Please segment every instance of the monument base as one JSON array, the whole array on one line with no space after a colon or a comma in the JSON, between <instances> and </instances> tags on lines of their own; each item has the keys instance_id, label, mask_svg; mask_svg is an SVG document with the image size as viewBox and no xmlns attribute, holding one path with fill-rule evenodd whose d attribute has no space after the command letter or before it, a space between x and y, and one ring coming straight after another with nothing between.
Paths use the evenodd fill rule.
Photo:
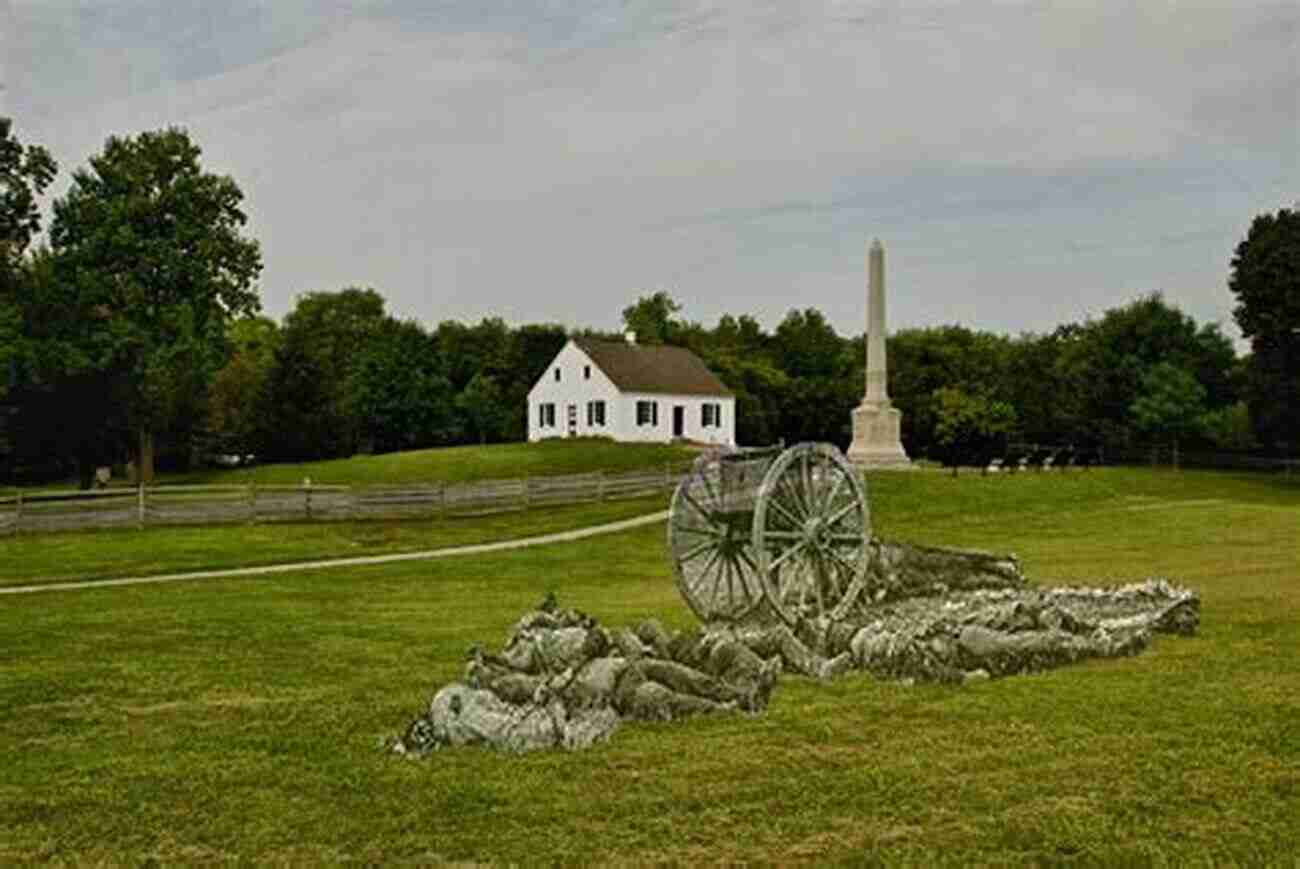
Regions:
<instances>
[{"instance_id":1,"label":"monument base","mask_svg":"<svg viewBox=\"0 0 1300 869\"><path fill-rule=\"evenodd\" d=\"M874 470L910 470L914 467L901 444L901 412L889 405L869 405L864 404L852 411L853 441L847 452L847 458L858 467Z\"/></svg>"}]
</instances>

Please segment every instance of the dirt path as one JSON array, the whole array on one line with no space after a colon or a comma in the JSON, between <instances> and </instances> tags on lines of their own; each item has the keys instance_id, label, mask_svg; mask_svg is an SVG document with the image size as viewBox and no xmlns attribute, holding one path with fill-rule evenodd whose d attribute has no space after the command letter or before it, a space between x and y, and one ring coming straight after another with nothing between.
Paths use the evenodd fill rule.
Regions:
<instances>
[{"instance_id":1,"label":"dirt path","mask_svg":"<svg viewBox=\"0 0 1300 869\"><path fill-rule=\"evenodd\" d=\"M669 516L666 510L652 514L586 528L517 539L395 554L329 559L314 561L136 577L64 582L0 588L0 595L75 590L116 586L149 584L235 577L242 577L342 567L372 565L479 554L574 541L603 534L612 533L662 522Z\"/></svg>"}]
</instances>

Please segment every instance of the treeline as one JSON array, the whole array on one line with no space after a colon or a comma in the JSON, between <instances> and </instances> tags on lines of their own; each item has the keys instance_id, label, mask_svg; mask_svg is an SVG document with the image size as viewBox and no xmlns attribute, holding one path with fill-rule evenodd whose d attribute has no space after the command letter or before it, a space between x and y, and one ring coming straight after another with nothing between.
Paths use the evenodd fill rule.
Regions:
<instances>
[{"instance_id":1,"label":"treeline","mask_svg":"<svg viewBox=\"0 0 1300 869\"><path fill-rule=\"evenodd\" d=\"M38 201L58 171L46 150L19 142L8 119L0 118L0 481L53 479L75 471L87 486L96 466L131 460L148 480L155 460L179 467L225 455L291 462L453 444L522 440L526 435L526 393L571 333L554 323L511 326L494 317L469 325L447 320L432 327L390 316L379 291L357 287L303 294L280 324L259 315L260 246L243 232L242 192L232 179L203 171L198 147L178 128L113 139L73 175L69 192L54 202L47 244L33 246L43 226ZM1254 352L1240 360L1216 324L1199 324L1157 293L1047 334L1000 335L956 325L903 330L889 338L889 393L904 415L903 443L912 456L931 456L972 444L1023 441L1117 448L1158 439L1231 449L1294 450L1300 423L1300 216L1286 210L1257 218L1233 260L1229 287L1240 303L1235 315ZM845 446L851 438L850 414L864 393L864 336L839 336L817 309L793 310L770 332L749 314L723 316L713 327L690 321L667 293L638 297L622 314L642 343L666 342L693 349L737 395L737 438L743 444L824 440Z\"/></svg>"},{"instance_id":2,"label":"treeline","mask_svg":"<svg viewBox=\"0 0 1300 869\"><path fill-rule=\"evenodd\" d=\"M235 320L227 331L228 356L207 385L193 385L206 396L201 408L190 407L162 435L164 456L171 464L213 455L256 455L262 460L297 461L460 444L523 440L527 432L527 393L571 334L558 324L508 325L496 317L471 325L448 320L432 328L388 315L382 294L370 288L303 294L280 324L262 316ZM984 438L1121 447L1160 436L1232 449L1253 443L1243 394L1243 370L1230 342L1213 324L1200 325L1158 295L1149 295L1091 321L1064 325L1048 334L1010 337L954 325L901 331L890 338L890 395L904 415L904 443L913 456L934 455L954 441ZM737 438L743 444L821 440L846 446L851 437L850 412L863 397L865 336L840 336L816 308L792 311L770 332L749 315L724 316L711 328L685 319L676 300L661 292L639 298L623 311L624 324L643 343L669 343L690 348L737 394ZM1184 390L1184 405L1143 416L1142 403L1171 372ZM582 333L621 341L621 334Z\"/></svg>"},{"instance_id":3,"label":"treeline","mask_svg":"<svg viewBox=\"0 0 1300 869\"><path fill-rule=\"evenodd\" d=\"M954 325L902 330L889 337L889 395L903 414L903 443L911 456L933 456L954 445L1011 440L1083 446L1124 447L1155 438L1178 438L1186 443L1238 450L1256 445L1246 404L1246 366L1216 324L1200 324L1156 293L1104 313L1100 318L1062 325L1047 334L1002 335ZM625 319L640 335L693 348L736 393L738 438L743 443L765 443L777 440L826 440L845 446L851 439L850 413L863 397L865 370L865 335L839 336L817 309L792 310L770 335L749 316L724 316L713 329L679 319L677 303L662 293L641 300L625 312Z\"/></svg>"},{"instance_id":4,"label":"treeline","mask_svg":"<svg viewBox=\"0 0 1300 869\"><path fill-rule=\"evenodd\" d=\"M472 326L446 320L430 331L415 321L394 319L385 312L385 299L373 289L352 287L338 292L311 292L300 297L281 325L262 317L235 322L230 331L230 359L213 377L203 451L235 455L254 454L265 459L292 461L348 456L358 452L383 452L449 445L526 439L526 396L536 379L568 338L563 326L528 325L513 329L495 317Z\"/></svg>"}]
</instances>

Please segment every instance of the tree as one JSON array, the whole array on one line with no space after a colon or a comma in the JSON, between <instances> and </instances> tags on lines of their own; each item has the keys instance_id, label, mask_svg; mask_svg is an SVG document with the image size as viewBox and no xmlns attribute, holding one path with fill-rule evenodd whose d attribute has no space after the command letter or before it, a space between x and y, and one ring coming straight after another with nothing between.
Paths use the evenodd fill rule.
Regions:
<instances>
[{"instance_id":1,"label":"tree","mask_svg":"<svg viewBox=\"0 0 1300 869\"><path fill-rule=\"evenodd\" d=\"M1255 438L1247 405L1243 400L1232 405L1206 412L1199 422L1199 427L1209 441L1214 447L1226 450L1248 451L1259 448L1259 441Z\"/></svg>"},{"instance_id":2,"label":"tree","mask_svg":"<svg viewBox=\"0 0 1300 869\"><path fill-rule=\"evenodd\" d=\"M504 405L501 391L491 377L481 373L474 376L457 398L456 405L465 418L467 430L476 434L479 444L486 444L490 439L497 440L504 425L508 411Z\"/></svg>"},{"instance_id":3,"label":"tree","mask_svg":"<svg viewBox=\"0 0 1300 869\"><path fill-rule=\"evenodd\" d=\"M447 374L455 391L461 392L474 376L481 372L498 379L504 379L509 370L510 330L501 318L485 318L474 327L451 321L443 321L434 332L435 344L446 365Z\"/></svg>"},{"instance_id":4,"label":"tree","mask_svg":"<svg viewBox=\"0 0 1300 869\"><path fill-rule=\"evenodd\" d=\"M1300 210L1282 208L1276 213L1259 214L1253 221L1245 239L1236 246L1228 286L1238 302L1233 314L1244 336L1251 342L1248 396L1252 422L1260 439L1275 448L1294 447L1300 440L1300 344Z\"/></svg>"},{"instance_id":5,"label":"tree","mask_svg":"<svg viewBox=\"0 0 1300 869\"><path fill-rule=\"evenodd\" d=\"M802 311L791 310L776 329L772 344L778 363L789 376L821 379L833 377L839 374L843 348L841 340L821 313L812 307Z\"/></svg>"},{"instance_id":6,"label":"tree","mask_svg":"<svg viewBox=\"0 0 1300 869\"><path fill-rule=\"evenodd\" d=\"M281 343L280 329L275 322L264 316L237 320L231 325L226 339L231 349L228 361L215 375L209 391L207 413L207 427L211 452L243 456L260 451L267 436L268 389L277 351Z\"/></svg>"},{"instance_id":7,"label":"tree","mask_svg":"<svg viewBox=\"0 0 1300 869\"><path fill-rule=\"evenodd\" d=\"M554 324L523 325L510 333L506 363L501 374L493 377L501 388L506 411L502 438L511 441L525 440L527 436L527 396L533 386L568 340L565 328Z\"/></svg>"},{"instance_id":8,"label":"tree","mask_svg":"<svg viewBox=\"0 0 1300 869\"><path fill-rule=\"evenodd\" d=\"M461 432L455 416L454 393L445 372L444 361L436 351L433 339L417 322L390 320L383 324L361 353L353 377L354 408L360 423L360 434L377 453L454 443Z\"/></svg>"},{"instance_id":9,"label":"tree","mask_svg":"<svg viewBox=\"0 0 1300 869\"><path fill-rule=\"evenodd\" d=\"M636 333L637 342L647 344L676 344L682 324L674 318L681 309L680 304L673 300L666 291L660 290L649 296L640 297L635 303L625 308L622 313L625 329Z\"/></svg>"},{"instance_id":10,"label":"tree","mask_svg":"<svg viewBox=\"0 0 1300 869\"><path fill-rule=\"evenodd\" d=\"M302 461L336 457L342 453L340 433L333 417L322 411L333 401L325 371L302 343L285 341L277 350L266 388L269 422L264 439L260 440L256 453L276 461Z\"/></svg>"},{"instance_id":11,"label":"tree","mask_svg":"<svg viewBox=\"0 0 1300 869\"><path fill-rule=\"evenodd\" d=\"M1200 421L1205 412L1206 391L1191 373L1168 362L1161 362L1150 369L1142 378L1141 393L1132 403L1130 411L1138 429L1151 436L1170 437L1176 455L1180 439L1199 430Z\"/></svg>"},{"instance_id":12,"label":"tree","mask_svg":"<svg viewBox=\"0 0 1300 869\"><path fill-rule=\"evenodd\" d=\"M89 324L84 348L89 368L116 376L136 440L137 469L143 482L153 479L154 434L168 425L223 361L223 334L229 319L257 311L260 305L254 283L262 268L259 244L244 235L243 193L232 178L202 171L199 148L182 129L172 128L123 138L109 137L102 152L90 158L88 167L75 171L69 193L55 202L51 238L62 289L74 297L75 316Z\"/></svg>"},{"instance_id":13,"label":"tree","mask_svg":"<svg viewBox=\"0 0 1300 869\"><path fill-rule=\"evenodd\" d=\"M936 416L935 441L952 466L954 476L962 458L971 454L991 450L1004 443L1006 438L1016 426L1016 413L1008 403L991 399L986 394L968 393L958 388L946 387L936 390L933 396Z\"/></svg>"},{"instance_id":14,"label":"tree","mask_svg":"<svg viewBox=\"0 0 1300 869\"><path fill-rule=\"evenodd\" d=\"M782 412L784 397L790 389L791 379L760 355L734 355L726 350L706 354L705 360L709 367L735 395L735 435L738 443L749 445L767 445L775 443L782 435Z\"/></svg>"},{"instance_id":15,"label":"tree","mask_svg":"<svg viewBox=\"0 0 1300 869\"><path fill-rule=\"evenodd\" d=\"M11 471L30 479L49 479L66 474L68 459L74 460L82 489L91 487L95 467L116 457L125 425L119 379L92 365L89 351L98 325L94 318L84 317L56 274L54 258L47 249L38 249L11 273L11 308L16 314L16 339L5 344L9 352L9 410L6 421L8 448L12 457Z\"/></svg>"},{"instance_id":16,"label":"tree","mask_svg":"<svg viewBox=\"0 0 1300 869\"><path fill-rule=\"evenodd\" d=\"M384 299L375 289L352 286L336 292L308 292L297 297L295 307L285 316L270 389L273 397L270 410L275 421L266 452L280 459L291 460L330 458L353 455L360 443L362 422L355 377L363 352L391 321L385 311Z\"/></svg>"},{"instance_id":17,"label":"tree","mask_svg":"<svg viewBox=\"0 0 1300 869\"><path fill-rule=\"evenodd\" d=\"M1099 320L1085 322L1073 330L1072 339L1062 346L1058 366L1063 393L1077 396L1079 403L1079 423L1085 430L1079 433L1086 439L1121 444L1129 440L1133 418L1130 411L1134 401L1146 391L1142 382L1151 368L1164 361L1191 374L1206 389L1205 402L1211 410L1235 402L1232 374L1236 360L1230 341L1212 324L1200 328L1190 316L1166 302L1160 293L1153 293L1120 307L1106 311Z\"/></svg>"},{"instance_id":18,"label":"tree","mask_svg":"<svg viewBox=\"0 0 1300 869\"><path fill-rule=\"evenodd\" d=\"M46 149L38 145L23 145L12 133L12 119L0 116L0 270L7 270L16 264L40 229L39 195L46 189L56 175L57 165Z\"/></svg>"},{"instance_id":19,"label":"tree","mask_svg":"<svg viewBox=\"0 0 1300 869\"><path fill-rule=\"evenodd\" d=\"M903 444L913 454L922 454L935 443L938 414L936 391L945 388L957 389L967 395L990 394L1002 399L1011 391L1006 386L1011 360L1011 342L1006 337L972 330L958 324L920 329L901 330L889 339L889 376L888 391L892 401L903 414Z\"/></svg>"},{"instance_id":20,"label":"tree","mask_svg":"<svg viewBox=\"0 0 1300 869\"><path fill-rule=\"evenodd\" d=\"M53 180L57 171L57 164L42 146L24 145L13 135L11 118L0 117L0 400L16 384L18 363L22 352L23 310L20 295L22 260L32 239L39 233L41 224L38 197Z\"/></svg>"}]
</instances>

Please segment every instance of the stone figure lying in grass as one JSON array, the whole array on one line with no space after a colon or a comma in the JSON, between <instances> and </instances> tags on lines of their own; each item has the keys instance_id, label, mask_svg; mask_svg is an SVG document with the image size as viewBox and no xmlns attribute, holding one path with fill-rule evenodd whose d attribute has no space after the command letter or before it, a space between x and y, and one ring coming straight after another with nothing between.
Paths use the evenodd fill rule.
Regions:
<instances>
[{"instance_id":1,"label":"stone figure lying in grass","mask_svg":"<svg viewBox=\"0 0 1300 869\"><path fill-rule=\"evenodd\" d=\"M1066 588L1028 589L1013 559L998 558L996 570L980 570L985 554L945 552L944 559L970 559L969 571L944 573L944 583L925 585L912 568L941 551L917 549L912 555L893 553L894 575L878 582L860 605L838 620L802 620L793 628L769 619L738 625L710 625L694 631L668 632L655 619L611 632L580 611L558 608L553 595L519 619L499 653L471 648L463 680L443 687L394 747L400 753L422 754L438 747L483 744L515 751L554 747L581 748L608 737L622 720L668 720L701 714L762 713L782 670L824 680L854 669L891 679L959 682L1045 669L1088 658L1128 655L1145 649L1154 632L1194 633L1199 620L1199 600L1193 592L1160 579L1109 589Z\"/></svg>"},{"instance_id":2,"label":"stone figure lying in grass","mask_svg":"<svg viewBox=\"0 0 1300 869\"><path fill-rule=\"evenodd\" d=\"M486 744L517 751L548 747L580 748L607 737L622 719L665 720L694 715L729 712L757 713L765 708L781 667L780 659L764 660L746 646L720 635L704 640L678 656L652 640L667 635L654 623L611 633L580 611L558 608L552 595L536 610L525 614L516 624L501 652L493 654L472 647L463 680L438 690L427 713L412 724L396 747L398 751L420 753L446 745Z\"/></svg>"}]
</instances>

